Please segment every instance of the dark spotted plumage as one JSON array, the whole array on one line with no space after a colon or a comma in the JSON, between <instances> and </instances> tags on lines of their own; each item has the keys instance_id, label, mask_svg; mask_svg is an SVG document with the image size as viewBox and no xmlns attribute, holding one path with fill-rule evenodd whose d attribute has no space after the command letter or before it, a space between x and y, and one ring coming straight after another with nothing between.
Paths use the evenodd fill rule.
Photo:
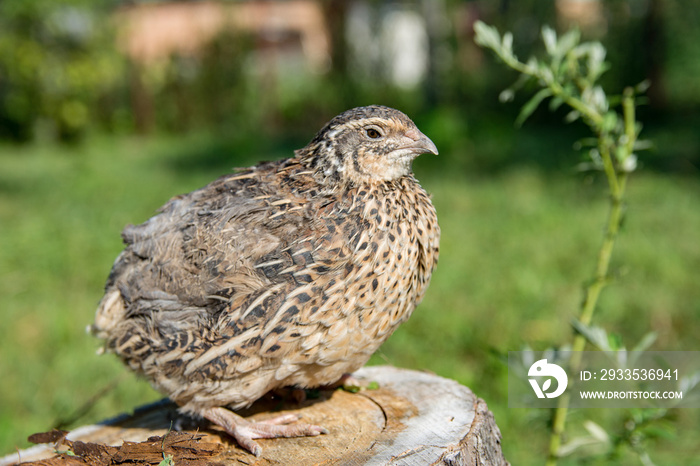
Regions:
<instances>
[{"instance_id":1,"label":"dark spotted plumage","mask_svg":"<svg viewBox=\"0 0 700 466\"><path fill-rule=\"evenodd\" d=\"M180 405L182 411L197 414L225 427L246 449L260 454L253 438L298 435L316 435L324 430L315 426L251 424L222 407L244 408L273 388L284 386L312 387L332 383L361 367L422 299L438 257L439 228L433 205L411 173L411 161L421 153L438 153L433 143L401 112L387 107L371 106L349 110L332 119L305 148L295 152L294 158L261 164L222 177L199 190L173 198L150 221L124 229L123 238L127 246L115 262L92 331L105 340L105 349L116 354L129 366Z\"/></svg>"}]
</instances>

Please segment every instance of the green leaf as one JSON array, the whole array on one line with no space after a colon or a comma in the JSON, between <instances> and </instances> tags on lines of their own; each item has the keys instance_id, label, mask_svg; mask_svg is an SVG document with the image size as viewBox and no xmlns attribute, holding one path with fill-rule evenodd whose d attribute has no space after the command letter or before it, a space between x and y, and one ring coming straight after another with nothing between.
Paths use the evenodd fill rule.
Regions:
<instances>
[{"instance_id":1,"label":"green leaf","mask_svg":"<svg viewBox=\"0 0 700 466\"><path fill-rule=\"evenodd\" d=\"M542 36L545 47L548 54L554 55L555 51L557 47L557 36L555 30L548 26L543 26L542 31Z\"/></svg>"},{"instance_id":2,"label":"green leaf","mask_svg":"<svg viewBox=\"0 0 700 466\"><path fill-rule=\"evenodd\" d=\"M541 89L525 104L523 106L515 122L516 126L521 126L524 122L537 108L542 101L553 94L550 89Z\"/></svg>"},{"instance_id":3,"label":"green leaf","mask_svg":"<svg viewBox=\"0 0 700 466\"><path fill-rule=\"evenodd\" d=\"M506 32L503 36L502 43L502 47L503 51L507 53L509 55L513 55L512 48L513 41L513 37L512 33L508 32Z\"/></svg>"},{"instance_id":4,"label":"green leaf","mask_svg":"<svg viewBox=\"0 0 700 466\"><path fill-rule=\"evenodd\" d=\"M514 98L514 93L523 88L524 85L532 79L531 75L525 74L520 74L514 83L510 87L505 90L499 95L499 99L503 98L508 97L509 92L513 94ZM505 100L501 100L502 102Z\"/></svg>"},{"instance_id":5,"label":"green leaf","mask_svg":"<svg viewBox=\"0 0 700 466\"><path fill-rule=\"evenodd\" d=\"M600 152L597 148L593 148L589 150L589 156L593 163L598 166L602 169L604 166L602 158L600 154Z\"/></svg>"},{"instance_id":6,"label":"green leaf","mask_svg":"<svg viewBox=\"0 0 700 466\"><path fill-rule=\"evenodd\" d=\"M700 371L683 376L680 379L678 383L678 389L684 393L688 393L692 391L696 387L700 384Z\"/></svg>"},{"instance_id":7,"label":"green leaf","mask_svg":"<svg viewBox=\"0 0 700 466\"><path fill-rule=\"evenodd\" d=\"M586 88L581 95L581 100L588 106L596 110L597 112L602 114L608 111L609 105L606 94L600 86L596 86L591 88ZM611 131L614 127L616 121L612 121ZM613 112L608 112L614 115L615 120L618 116Z\"/></svg>"},{"instance_id":8,"label":"green leaf","mask_svg":"<svg viewBox=\"0 0 700 466\"><path fill-rule=\"evenodd\" d=\"M571 123L575 121L580 118L581 115L579 111L573 110L565 116L565 120L567 123Z\"/></svg>"},{"instance_id":9,"label":"green leaf","mask_svg":"<svg viewBox=\"0 0 700 466\"><path fill-rule=\"evenodd\" d=\"M641 82L634 87L635 92L639 94L644 93L648 90L651 85L651 80L647 79Z\"/></svg>"},{"instance_id":10,"label":"green leaf","mask_svg":"<svg viewBox=\"0 0 700 466\"><path fill-rule=\"evenodd\" d=\"M653 425L644 429L644 433L647 437L651 438L672 439L675 437L673 430L665 426Z\"/></svg>"},{"instance_id":11,"label":"green leaf","mask_svg":"<svg viewBox=\"0 0 700 466\"><path fill-rule=\"evenodd\" d=\"M577 141L574 145L574 149L579 150L585 147L589 147L596 148L599 141L595 138L589 137L585 137L587 138L582 138Z\"/></svg>"},{"instance_id":12,"label":"green leaf","mask_svg":"<svg viewBox=\"0 0 700 466\"><path fill-rule=\"evenodd\" d=\"M617 145L614 151L615 157L618 162L619 163L623 163L625 160L629 155L627 152L626 147L623 145Z\"/></svg>"},{"instance_id":13,"label":"green leaf","mask_svg":"<svg viewBox=\"0 0 700 466\"><path fill-rule=\"evenodd\" d=\"M508 88L504 90L499 94L499 101L503 103L509 102L513 100L514 98L515 93L513 89L512 88Z\"/></svg>"},{"instance_id":14,"label":"green leaf","mask_svg":"<svg viewBox=\"0 0 700 466\"><path fill-rule=\"evenodd\" d=\"M592 82L596 81L602 73L606 71L607 67L604 61L607 52L601 43L597 42L585 44L587 45L588 69L588 79Z\"/></svg>"},{"instance_id":15,"label":"green leaf","mask_svg":"<svg viewBox=\"0 0 700 466\"><path fill-rule=\"evenodd\" d=\"M555 59L559 60L570 51L579 43L580 37L580 33L577 29L573 29L564 34L559 40L556 45L553 55Z\"/></svg>"},{"instance_id":16,"label":"green leaf","mask_svg":"<svg viewBox=\"0 0 700 466\"><path fill-rule=\"evenodd\" d=\"M475 37L475 43L481 46L493 49L495 51L499 50L501 47L500 35L495 27L490 26L478 20L474 25Z\"/></svg>"},{"instance_id":17,"label":"green leaf","mask_svg":"<svg viewBox=\"0 0 700 466\"><path fill-rule=\"evenodd\" d=\"M575 331L584 336L586 340L597 348L602 351L614 351L610 344L610 340L607 333L603 328L588 326L576 319L572 320L572 326L574 327Z\"/></svg>"},{"instance_id":18,"label":"green leaf","mask_svg":"<svg viewBox=\"0 0 700 466\"><path fill-rule=\"evenodd\" d=\"M608 344L609 346L613 351L624 350L624 346L622 342L622 337L620 334L616 333L610 333L608 336Z\"/></svg>"},{"instance_id":19,"label":"green leaf","mask_svg":"<svg viewBox=\"0 0 700 466\"><path fill-rule=\"evenodd\" d=\"M636 140L632 148L636 151L643 150L647 150L653 148L654 146L653 142L649 140Z\"/></svg>"},{"instance_id":20,"label":"green leaf","mask_svg":"<svg viewBox=\"0 0 700 466\"><path fill-rule=\"evenodd\" d=\"M538 70L538 75L540 79L544 82L544 84L548 86L555 82L554 74L552 70L542 64Z\"/></svg>"},{"instance_id":21,"label":"green leaf","mask_svg":"<svg viewBox=\"0 0 700 466\"><path fill-rule=\"evenodd\" d=\"M612 133L615 129L618 123L618 115L613 111L608 111L603 116L603 120L601 126L601 130L606 133Z\"/></svg>"},{"instance_id":22,"label":"green leaf","mask_svg":"<svg viewBox=\"0 0 700 466\"><path fill-rule=\"evenodd\" d=\"M652 331L644 335L642 338L631 350L637 352L646 351L656 340L658 336L656 332Z\"/></svg>"},{"instance_id":23,"label":"green leaf","mask_svg":"<svg viewBox=\"0 0 700 466\"><path fill-rule=\"evenodd\" d=\"M531 75L536 75L537 73L538 68L539 64L536 58L532 57L531 56L525 64L525 68L527 72Z\"/></svg>"},{"instance_id":24,"label":"green leaf","mask_svg":"<svg viewBox=\"0 0 700 466\"><path fill-rule=\"evenodd\" d=\"M605 443L609 443L610 439L608 433L601 426L594 422L590 420L586 420L583 424L585 429L596 439L601 442Z\"/></svg>"},{"instance_id":25,"label":"green leaf","mask_svg":"<svg viewBox=\"0 0 700 466\"><path fill-rule=\"evenodd\" d=\"M560 446L557 452L557 456L562 457L568 456L570 455L582 447L593 445L600 443L598 440L590 436L578 436L580 437L575 437L566 443Z\"/></svg>"},{"instance_id":26,"label":"green leaf","mask_svg":"<svg viewBox=\"0 0 700 466\"><path fill-rule=\"evenodd\" d=\"M637 157L635 154L631 154L624 159L624 160L620 165L620 170L627 173L630 173L636 170L638 165L637 161Z\"/></svg>"},{"instance_id":27,"label":"green leaf","mask_svg":"<svg viewBox=\"0 0 700 466\"><path fill-rule=\"evenodd\" d=\"M556 111L564 102L564 101L561 97L557 96L554 96L550 101L549 107L550 111Z\"/></svg>"},{"instance_id":28,"label":"green leaf","mask_svg":"<svg viewBox=\"0 0 700 466\"><path fill-rule=\"evenodd\" d=\"M361 387L353 385L345 385L343 386L342 387L342 391L343 390L350 393L358 393L361 389Z\"/></svg>"}]
</instances>

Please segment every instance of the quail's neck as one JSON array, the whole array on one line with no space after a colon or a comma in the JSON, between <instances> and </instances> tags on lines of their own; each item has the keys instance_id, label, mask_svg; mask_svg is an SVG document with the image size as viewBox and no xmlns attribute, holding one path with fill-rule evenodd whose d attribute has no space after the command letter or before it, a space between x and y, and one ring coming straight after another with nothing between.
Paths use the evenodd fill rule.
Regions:
<instances>
[{"instance_id":1,"label":"quail's neck","mask_svg":"<svg viewBox=\"0 0 700 466\"><path fill-rule=\"evenodd\" d=\"M411 160L407 160L403 163L394 165L390 171L383 167L360 167L352 157L345 157L330 150L318 150L322 148L308 146L295 152L296 157L305 170L311 172L314 179L319 185L335 191L359 186L386 185L392 186L400 180L413 177Z\"/></svg>"}]
</instances>

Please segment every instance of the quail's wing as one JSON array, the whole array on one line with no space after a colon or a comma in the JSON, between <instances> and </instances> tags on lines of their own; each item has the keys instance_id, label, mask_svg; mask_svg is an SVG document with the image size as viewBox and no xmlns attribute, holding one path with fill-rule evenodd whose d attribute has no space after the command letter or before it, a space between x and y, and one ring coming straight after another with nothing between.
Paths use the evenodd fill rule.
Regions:
<instances>
[{"instance_id":1,"label":"quail's wing","mask_svg":"<svg viewBox=\"0 0 700 466\"><path fill-rule=\"evenodd\" d=\"M140 225L127 227L122 234L128 246L114 265L107 288L117 288L125 302L128 316L150 315L155 325L165 326L171 331L194 324L208 328L212 333L227 337L253 327L266 333L274 332L279 325L294 319L324 284L341 281L350 253L350 240L359 226L351 222L341 226L334 203L296 194L293 189L283 189L273 172L250 171L221 178L202 189L170 200L157 215Z\"/></svg>"}]
</instances>

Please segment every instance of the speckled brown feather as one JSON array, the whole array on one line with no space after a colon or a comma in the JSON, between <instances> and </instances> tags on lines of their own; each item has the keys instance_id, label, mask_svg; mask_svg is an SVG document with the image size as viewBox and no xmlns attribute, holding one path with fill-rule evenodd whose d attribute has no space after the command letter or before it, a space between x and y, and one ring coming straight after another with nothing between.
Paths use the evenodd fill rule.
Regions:
<instances>
[{"instance_id":1,"label":"speckled brown feather","mask_svg":"<svg viewBox=\"0 0 700 466\"><path fill-rule=\"evenodd\" d=\"M127 247L115 262L92 331L105 340L106 349L117 354L130 368L143 375L187 412L198 413L210 407L229 406L236 409L250 404L271 389L284 386L312 387L331 383L361 367L402 321L406 320L423 297L438 257L439 228L435 211L427 195L410 172L410 163L417 154L404 157L396 148L406 142L427 140L404 114L393 109L375 106L349 110L330 121L305 148L297 151L294 158L262 164L222 177L197 191L171 199L150 221L126 228L122 234ZM368 127L377 127L383 132L379 142L367 137ZM421 143L422 152L436 152L432 143Z\"/></svg>"}]
</instances>

